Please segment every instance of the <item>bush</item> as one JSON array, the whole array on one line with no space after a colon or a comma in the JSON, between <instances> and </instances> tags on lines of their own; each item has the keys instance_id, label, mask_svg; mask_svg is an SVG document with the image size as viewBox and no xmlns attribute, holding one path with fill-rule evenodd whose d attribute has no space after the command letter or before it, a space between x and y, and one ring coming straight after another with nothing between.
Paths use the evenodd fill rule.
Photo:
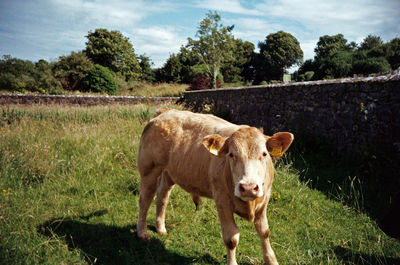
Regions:
<instances>
[{"instance_id":1,"label":"bush","mask_svg":"<svg viewBox=\"0 0 400 265\"><path fill-rule=\"evenodd\" d=\"M199 75L193 79L190 85L189 90L199 90L210 89L211 87L211 80L202 75ZM222 83L218 78L217 80L217 88L220 88L222 84Z\"/></svg>"},{"instance_id":2,"label":"bush","mask_svg":"<svg viewBox=\"0 0 400 265\"><path fill-rule=\"evenodd\" d=\"M313 76L314 76L314 72L312 71L307 71L304 75L306 81L308 81L312 80Z\"/></svg>"},{"instance_id":3,"label":"bush","mask_svg":"<svg viewBox=\"0 0 400 265\"><path fill-rule=\"evenodd\" d=\"M109 94L113 95L117 93L117 85L112 75L112 72L106 67L96 64L90 71L83 81L83 86L86 91L89 91Z\"/></svg>"},{"instance_id":4,"label":"bush","mask_svg":"<svg viewBox=\"0 0 400 265\"><path fill-rule=\"evenodd\" d=\"M373 58L368 58L355 61L353 64L353 73L357 74L368 75L368 74L386 72L390 70L390 65L387 60L383 57L371 57Z\"/></svg>"}]
</instances>

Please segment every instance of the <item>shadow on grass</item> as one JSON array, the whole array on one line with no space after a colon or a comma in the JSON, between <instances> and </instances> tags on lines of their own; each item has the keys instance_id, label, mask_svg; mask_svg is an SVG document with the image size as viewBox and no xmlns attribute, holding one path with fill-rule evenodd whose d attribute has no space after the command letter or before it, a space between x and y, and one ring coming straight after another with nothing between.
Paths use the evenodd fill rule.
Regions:
<instances>
[{"instance_id":1,"label":"shadow on grass","mask_svg":"<svg viewBox=\"0 0 400 265\"><path fill-rule=\"evenodd\" d=\"M386 258L382 256L374 256L368 255L364 253L355 253L353 250L345 248L339 246L334 249L334 251L338 259L344 264L400 264L400 258Z\"/></svg>"},{"instance_id":2,"label":"shadow on grass","mask_svg":"<svg viewBox=\"0 0 400 265\"><path fill-rule=\"evenodd\" d=\"M400 219L395 210L399 208L400 198L400 165L398 162L400 158L400 154L389 155L381 152L377 152L367 151L362 154L355 154L344 156L337 154L327 141L300 137L300 140L292 147L289 159L293 167L299 171L301 181L305 182L310 188L319 190L329 197L368 215L373 219L382 227L382 220L396 218L396 224ZM395 233L399 232L398 225ZM394 235L392 232L388 235Z\"/></svg>"},{"instance_id":3,"label":"shadow on grass","mask_svg":"<svg viewBox=\"0 0 400 265\"><path fill-rule=\"evenodd\" d=\"M212 264L219 264L215 259L208 255L200 257L192 257L184 256L166 249L163 242L154 238L147 242L139 240L136 235L136 225L123 227L101 224L96 224L86 223L91 217L96 216L104 215L107 211L97 211L86 216L82 216L74 219L70 218L55 218L44 223L38 227L38 232L50 238L56 236L65 240L70 249L79 249L88 263L93 264L191 264L195 263Z\"/></svg>"}]
</instances>

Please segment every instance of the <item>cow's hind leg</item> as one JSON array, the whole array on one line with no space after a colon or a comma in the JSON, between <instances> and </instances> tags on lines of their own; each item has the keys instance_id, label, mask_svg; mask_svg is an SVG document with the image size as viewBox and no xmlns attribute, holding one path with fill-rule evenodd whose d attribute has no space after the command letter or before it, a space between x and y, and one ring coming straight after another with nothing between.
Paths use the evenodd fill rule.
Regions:
<instances>
[{"instance_id":1,"label":"cow's hind leg","mask_svg":"<svg viewBox=\"0 0 400 265\"><path fill-rule=\"evenodd\" d=\"M139 204L139 214L137 226L137 234L140 239L145 240L150 240L147 231L147 213L155 193L157 188L157 179L160 175L162 171L162 167L153 167L144 174L143 175L141 171L141 180L139 188L140 193Z\"/></svg>"},{"instance_id":2,"label":"cow's hind leg","mask_svg":"<svg viewBox=\"0 0 400 265\"><path fill-rule=\"evenodd\" d=\"M156 228L158 233L162 235L168 234L167 233L167 231L165 227L165 213L167 206L168 200L174 184L173 182L166 171L164 171L161 176L157 191L156 208Z\"/></svg>"}]
</instances>

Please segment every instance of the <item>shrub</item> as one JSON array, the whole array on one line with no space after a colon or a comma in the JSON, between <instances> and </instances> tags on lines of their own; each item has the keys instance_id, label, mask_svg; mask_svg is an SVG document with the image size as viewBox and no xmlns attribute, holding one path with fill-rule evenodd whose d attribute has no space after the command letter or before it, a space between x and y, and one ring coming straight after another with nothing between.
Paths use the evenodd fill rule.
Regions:
<instances>
[{"instance_id":1,"label":"shrub","mask_svg":"<svg viewBox=\"0 0 400 265\"><path fill-rule=\"evenodd\" d=\"M113 77L111 71L106 67L96 64L90 71L83 81L83 85L84 89L88 91L104 93L111 94L111 95L116 94L117 90L117 86L116 82Z\"/></svg>"},{"instance_id":2,"label":"shrub","mask_svg":"<svg viewBox=\"0 0 400 265\"><path fill-rule=\"evenodd\" d=\"M211 80L208 78L202 75L199 75L193 79L190 85L189 90L199 90L210 89L211 87ZM217 88L220 88L222 84L222 83L218 78L217 80Z\"/></svg>"},{"instance_id":3,"label":"shrub","mask_svg":"<svg viewBox=\"0 0 400 265\"><path fill-rule=\"evenodd\" d=\"M383 57L371 57L373 58L368 58L355 61L353 64L353 72L357 74L368 75L368 74L386 72L390 70L390 65L387 60Z\"/></svg>"},{"instance_id":4,"label":"shrub","mask_svg":"<svg viewBox=\"0 0 400 265\"><path fill-rule=\"evenodd\" d=\"M314 76L314 72L312 71L307 71L304 75L306 81L308 81L312 80L313 76Z\"/></svg>"}]
</instances>

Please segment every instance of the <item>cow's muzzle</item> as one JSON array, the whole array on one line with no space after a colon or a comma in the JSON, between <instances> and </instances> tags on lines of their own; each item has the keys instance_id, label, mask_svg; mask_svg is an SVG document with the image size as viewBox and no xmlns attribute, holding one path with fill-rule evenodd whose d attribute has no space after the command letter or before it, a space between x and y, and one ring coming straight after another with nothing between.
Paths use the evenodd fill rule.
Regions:
<instances>
[{"instance_id":1,"label":"cow's muzzle","mask_svg":"<svg viewBox=\"0 0 400 265\"><path fill-rule=\"evenodd\" d=\"M245 201L253 200L262 196L263 195L262 188L259 184L255 183L238 183L238 194L240 198Z\"/></svg>"}]
</instances>

